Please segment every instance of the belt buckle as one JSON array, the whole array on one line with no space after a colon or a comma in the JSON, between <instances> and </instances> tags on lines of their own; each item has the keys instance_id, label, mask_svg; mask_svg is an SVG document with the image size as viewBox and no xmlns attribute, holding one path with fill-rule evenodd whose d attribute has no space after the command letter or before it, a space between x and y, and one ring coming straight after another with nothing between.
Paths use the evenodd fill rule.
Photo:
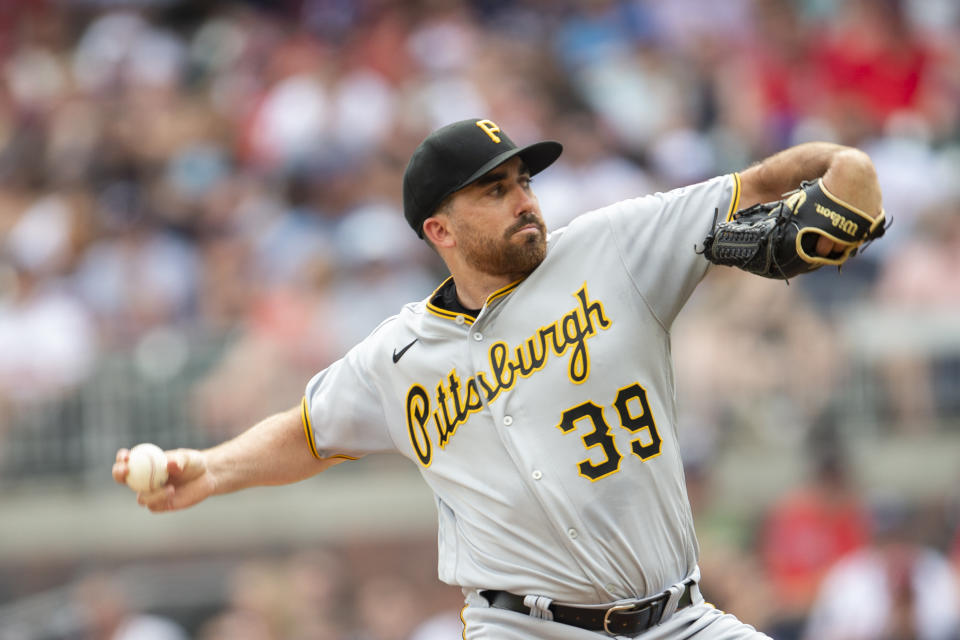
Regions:
<instances>
[{"instance_id":1,"label":"belt buckle","mask_svg":"<svg viewBox=\"0 0 960 640\"><path fill-rule=\"evenodd\" d=\"M605 611L603 619L603 630L610 635L618 635L615 631L609 629L610 617L612 613L622 611L633 609L637 606L635 603L615 605Z\"/></svg>"}]
</instances>

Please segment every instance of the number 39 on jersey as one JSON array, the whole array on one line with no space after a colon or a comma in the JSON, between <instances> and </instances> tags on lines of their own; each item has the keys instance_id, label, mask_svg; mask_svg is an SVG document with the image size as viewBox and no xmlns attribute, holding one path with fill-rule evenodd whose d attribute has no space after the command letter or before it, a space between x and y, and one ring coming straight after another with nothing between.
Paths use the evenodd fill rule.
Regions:
<instances>
[{"instance_id":1,"label":"number 39 on jersey","mask_svg":"<svg viewBox=\"0 0 960 640\"><path fill-rule=\"evenodd\" d=\"M565 434L580 433L584 446L593 455L577 463L580 475L592 481L596 481L619 471L623 457L616 445L612 429L604 417L604 408L592 401L587 401L565 410L557 427ZM618 426L638 436L630 442L631 454L644 461L661 454L662 440L648 402L646 389L637 382L619 389L612 403L620 422Z\"/></svg>"}]
</instances>

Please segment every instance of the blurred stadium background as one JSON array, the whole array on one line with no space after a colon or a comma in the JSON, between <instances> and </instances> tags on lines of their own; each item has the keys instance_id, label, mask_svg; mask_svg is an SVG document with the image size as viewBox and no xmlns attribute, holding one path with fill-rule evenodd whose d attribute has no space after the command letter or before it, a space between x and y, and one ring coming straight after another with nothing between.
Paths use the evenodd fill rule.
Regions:
<instances>
[{"instance_id":1,"label":"blurred stadium background","mask_svg":"<svg viewBox=\"0 0 960 640\"><path fill-rule=\"evenodd\" d=\"M960 5L954 0L248 0L1 0L0 5L0 629L0 639L132 638L429 640L458 637L459 591L436 582L434 506L413 467L397 456L345 464L302 484L223 497L190 512L151 516L109 478L115 449L146 440L168 447L211 445L300 400L305 381L405 302L424 297L444 276L438 264L401 219L400 176L413 146L432 128L465 117L491 117L521 143L547 137L563 141L567 152L534 186L552 228L598 205L734 171L798 141L825 139L859 146L873 155L894 226L839 274L825 269L787 285L716 268L701 286L674 330L683 445L700 536L707 598L783 640L802 637L828 572L845 552L881 545L892 533L955 572L939 592L941 631L844 638L947 638L958 611L960 436ZM839 637L841 624L824 613L816 638ZM923 598L908 589L889 598L909 609Z\"/></svg>"}]
</instances>

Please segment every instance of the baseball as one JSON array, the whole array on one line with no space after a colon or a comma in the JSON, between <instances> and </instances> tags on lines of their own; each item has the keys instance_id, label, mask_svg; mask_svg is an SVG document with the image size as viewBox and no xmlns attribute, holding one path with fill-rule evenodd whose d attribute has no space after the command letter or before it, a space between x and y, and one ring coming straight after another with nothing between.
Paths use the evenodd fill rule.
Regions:
<instances>
[{"instance_id":1,"label":"baseball","mask_svg":"<svg viewBox=\"0 0 960 640\"><path fill-rule=\"evenodd\" d=\"M153 444L144 443L135 446L130 450L128 462L128 473L126 477L126 484L132 489L138 492L151 491L163 486L168 478L167 467L167 457L161 448Z\"/></svg>"}]
</instances>

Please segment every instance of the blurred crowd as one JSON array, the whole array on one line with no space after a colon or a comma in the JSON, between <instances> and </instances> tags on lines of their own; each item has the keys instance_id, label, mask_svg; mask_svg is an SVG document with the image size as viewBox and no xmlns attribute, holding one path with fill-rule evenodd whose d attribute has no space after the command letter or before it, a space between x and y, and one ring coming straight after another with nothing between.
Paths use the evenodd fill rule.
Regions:
<instances>
[{"instance_id":1,"label":"blurred crowd","mask_svg":"<svg viewBox=\"0 0 960 640\"><path fill-rule=\"evenodd\" d=\"M835 423L821 418L806 440L796 447L796 455L804 460L802 480L782 491L744 524L717 508L715 474L707 466L689 465L687 480L701 547L702 586L706 598L722 609L734 612L776 640L960 640L960 496L948 489L934 496L918 498L866 486L855 470L856 453L844 443Z\"/></svg>"},{"instance_id":2,"label":"blurred crowd","mask_svg":"<svg viewBox=\"0 0 960 640\"><path fill-rule=\"evenodd\" d=\"M694 464L721 441L725 425L747 425L801 443L834 408L843 377L865 361L876 384L875 414L905 433L924 432L960 415L960 18L956 0L265 0L192 2L185 0L0 1L0 446L25 416L75 395L113 354L129 355L145 380L177 380L201 344L223 344L190 387L190 419L214 439L234 433L267 413L296 403L308 379L405 303L426 297L445 277L437 258L411 233L401 214L400 179L410 152L428 131L462 117L490 117L520 143L551 137L566 145L562 159L533 182L549 226L556 229L583 212L620 199L676 187L744 167L791 144L818 139L860 146L875 159L892 228L838 274L826 268L787 285L715 268L702 285L675 329L678 384ZM812 608L827 566L848 551L878 544L858 510L797 584L778 585L801 619ZM764 558L787 560L811 540L793 540L774 512L767 535L756 543ZM811 490L787 511L817 510L843 492ZM877 530L881 538L909 518L893 508ZM951 523L924 550L947 557ZM951 638L946 635L857 635L850 629L842 638ZM733 579L751 563L739 556L724 569ZM217 636L239 618L226 617L203 636ZM763 567L756 575L792 574L797 567ZM763 592L741 590L740 598L763 603ZM733 380L749 394L733 394L719 380Z\"/></svg>"},{"instance_id":3,"label":"blurred crowd","mask_svg":"<svg viewBox=\"0 0 960 640\"><path fill-rule=\"evenodd\" d=\"M342 549L319 548L268 554L239 561L226 572L219 586L223 589L222 605L192 611L180 616L143 605L137 595L137 585L127 577L105 571L90 572L81 577L70 591L69 606L81 638L92 640L312 640L453 640L462 636L458 601L461 593L427 578L433 566L416 568L408 561L403 572L390 573L373 565L383 554L366 551L364 559ZM408 560L417 561L424 550L421 545L407 546L393 547L408 554Z\"/></svg>"},{"instance_id":4,"label":"blurred crowd","mask_svg":"<svg viewBox=\"0 0 960 640\"><path fill-rule=\"evenodd\" d=\"M399 180L412 147L431 129L462 117L490 116L521 143L549 136L565 143L565 155L534 184L551 228L597 206L739 169L792 143L821 138L861 146L872 154L880 173L886 209L895 222L888 235L837 278L834 272L801 280L798 293L821 311L864 299L929 310L957 305L960 264L960 9L950 0L675 0L421 0L188 2L170 0L6 2L0 30L0 352L0 407L56 398L83 383L106 353L135 351L145 376L175 378L195 340L228 335L230 346L197 389L198 421L227 429L261 414L268 398L295 399L305 377L328 363L407 301L422 299L443 278L436 259L403 224ZM908 391L892 407L921 420L934 415L937 398ZM765 308L764 294L710 310L735 322L747 304ZM928 373L906 353L891 370ZM220 400L228 389L235 401L227 408Z\"/></svg>"}]
</instances>

